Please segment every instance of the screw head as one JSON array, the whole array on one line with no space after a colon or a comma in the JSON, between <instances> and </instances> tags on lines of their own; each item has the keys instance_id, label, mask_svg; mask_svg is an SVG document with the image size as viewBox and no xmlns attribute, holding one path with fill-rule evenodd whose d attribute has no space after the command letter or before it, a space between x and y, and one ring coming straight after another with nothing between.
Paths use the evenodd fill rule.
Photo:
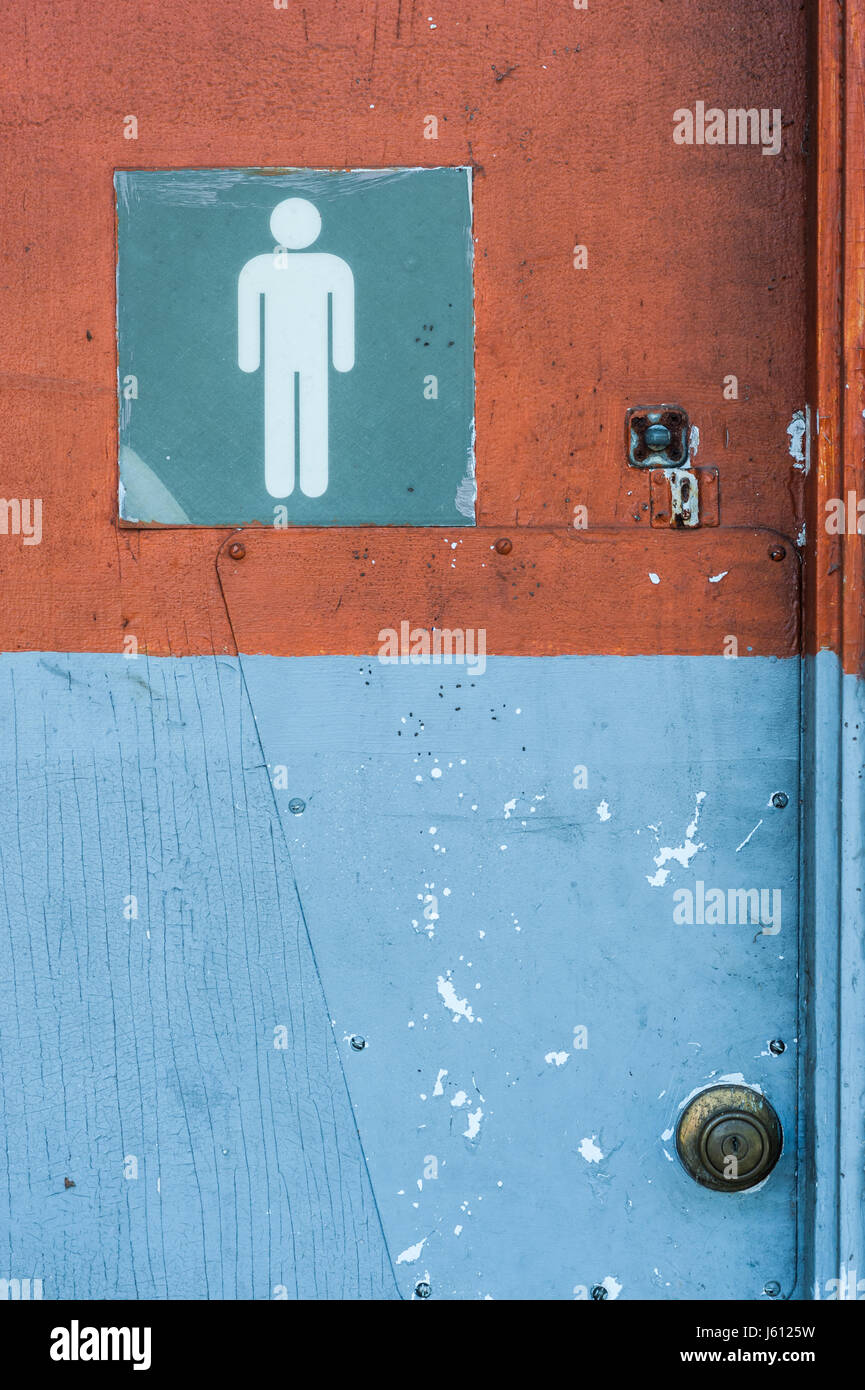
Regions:
<instances>
[{"instance_id":1,"label":"screw head","mask_svg":"<svg viewBox=\"0 0 865 1390\"><path fill-rule=\"evenodd\" d=\"M366 1042L365 1038L359 1035L353 1035L350 1040L350 1045L353 1050L358 1051L362 1051L366 1046Z\"/></svg>"},{"instance_id":2,"label":"screw head","mask_svg":"<svg viewBox=\"0 0 865 1390\"><path fill-rule=\"evenodd\" d=\"M245 546L242 542L233 542L229 547L229 554L232 559L237 560L243 559L246 553Z\"/></svg>"},{"instance_id":3,"label":"screw head","mask_svg":"<svg viewBox=\"0 0 865 1390\"><path fill-rule=\"evenodd\" d=\"M763 1291L764 1295L771 1298L775 1298L779 1296L781 1292L781 1286L779 1282L774 1280L772 1280L765 1283Z\"/></svg>"},{"instance_id":4,"label":"screw head","mask_svg":"<svg viewBox=\"0 0 865 1390\"><path fill-rule=\"evenodd\" d=\"M786 547L778 545L771 548L768 553L771 560L775 562L783 561L786 555Z\"/></svg>"},{"instance_id":5,"label":"screw head","mask_svg":"<svg viewBox=\"0 0 865 1390\"><path fill-rule=\"evenodd\" d=\"M665 481L666 476L663 470L659 469L655 469L652 473L652 482L657 485L662 485Z\"/></svg>"},{"instance_id":6,"label":"screw head","mask_svg":"<svg viewBox=\"0 0 865 1390\"><path fill-rule=\"evenodd\" d=\"M778 1056L782 1055L786 1050L786 1043L781 1039L771 1039L768 1044L769 1050L773 1055Z\"/></svg>"},{"instance_id":7,"label":"screw head","mask_svg":"<svg viewBox=\"0 0 865 1390\"><path fill-rule=\"evenodd\" d=\"M669 445L672 437L669 429L661 423L653 423L648 426L644 434L644 439L648 448L654 452L664 451Z\"/></svg>"},{"instance_id":8,"label":"screw head","mask_svg":"<svg viewBox=\"0 0 865 1390\"><path fill-rule=\"evenodd\" d=\"M783 809L787 807L789 800L788 795L782 791L778 791L771 796L771 805L776 809Z\"/></svg>"},{"instance_id":9,"label":"screw head","mask_svg":"<svg viewBox=\"0 0 865 1390\"><path fill-rule=\"evenodd\" d=\"M306 804L301 798L294 798L289 801L289 809L292 814L299 815L305 811Z\"/></svg>"},{"instance_id":10,"label":"screw head","mask_svg":"<svg viewBox=\"0 0 865 1390\"><path fill-rule=\"evenodd\" d=\"M602 1301L608 1299L608 1290L602 1285L594 1285L591 1290L591 1299L597 1301Z\"/></svg>"},{"instance_id":11,"label":"screw head","mask_svg":"<svg viewBox=\"0 0 865 1390\"><path fill-rule=\"evenodd\" d=\"M512 541L508 538L500 538L495 543L494 548L497 553L501 555L506 555L512 552L513 546Z\"/></svg>"},{"instance_id":12,"label":"screw head","mask_svg":"<svg viewBox=\"0 0 865 1390\"><path fill-rule=\"evenodd\" d=\"M415 1287L415 1294L418 1299L429 1299L431 1296L431 1287L429 1283L425 1281L419 1281Z\"/></svg>"}]
</instances>

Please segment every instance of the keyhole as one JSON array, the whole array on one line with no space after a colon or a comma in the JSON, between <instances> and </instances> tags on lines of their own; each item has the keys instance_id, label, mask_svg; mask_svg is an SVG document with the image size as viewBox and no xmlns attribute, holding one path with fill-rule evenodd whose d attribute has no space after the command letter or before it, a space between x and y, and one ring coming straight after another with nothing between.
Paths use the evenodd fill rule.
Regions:
<instances>
[{"instance_id":1,"label":"keyhole","mask_svg":"<svg viewBox=\"0 0 865 1390\"><path fill-rule=\"evenodd\" d=\"M737 1136L733 1136L730 1141L730 1147L734 1155L739 1153L740 1146L740 1141Z\"/></svg>"}]
</instances>

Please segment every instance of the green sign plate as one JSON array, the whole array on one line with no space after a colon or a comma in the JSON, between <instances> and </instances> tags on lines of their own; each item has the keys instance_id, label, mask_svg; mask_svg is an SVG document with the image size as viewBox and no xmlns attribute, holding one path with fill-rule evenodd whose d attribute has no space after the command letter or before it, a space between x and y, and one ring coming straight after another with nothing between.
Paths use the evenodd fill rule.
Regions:
<instances>
[{"instance_id":1,"label":"green sign plate","mask_svg":"<svg viewBox=\"0 0 865 1390\"><path fill-rule=\"evenodd\" d=\"M120 516L129 522L207 525L473 525L475 517L471 169L457 168L326 171L185 170L120 172L115 175L118 227L118 355Z\"/></svg>"}]
</instances>

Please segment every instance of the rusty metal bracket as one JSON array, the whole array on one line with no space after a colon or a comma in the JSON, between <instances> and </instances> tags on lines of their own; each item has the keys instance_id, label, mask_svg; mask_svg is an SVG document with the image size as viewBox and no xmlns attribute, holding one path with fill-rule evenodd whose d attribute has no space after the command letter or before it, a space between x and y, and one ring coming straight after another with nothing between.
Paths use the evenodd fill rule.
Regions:
<instances>
[{"instance_id":1,"label":"rusty metal bracket","mask_svg":"<svg viewBox=\"0 0 865 1390\"><path fill-rule=\"evenodd\" d=\"M662 405L653 407L634 407L627 410L625 425L626 456L629 466L639 468L687 469L689 456L689 421L687 413L679 406Z\"/></svg>"},{"instance_id":2,"label":"rusty metal bracket","mask_svg":"<svg viewBox=\"0 0 865 1390\"><path fill-rule=\"evenodd\" d=\"M717 467L667 469L655 467L650 474L650 515L652 528L674 528L717 527L719 523L719 477Z\"/></svg>"}]
</instances>

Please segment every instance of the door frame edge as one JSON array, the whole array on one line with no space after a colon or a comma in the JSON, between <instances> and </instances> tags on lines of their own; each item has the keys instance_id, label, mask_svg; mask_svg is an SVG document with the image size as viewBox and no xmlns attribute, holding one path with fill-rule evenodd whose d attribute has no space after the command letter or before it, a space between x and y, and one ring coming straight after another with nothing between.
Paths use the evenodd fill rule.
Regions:
<instances>
[{"instance_id":1,"label":"door frame edge","mask_svg":"<svg viewBox=\"0 0 865 1390\"><path fill-rule=\"evenodd\" d=\"M860 1120L865 1106L865 1026L854 982L865 980L865 858L861 852L865 807L865 779L862 774L865 735L865 537L848 534L849 519L840 534L827 531L832 504L865 498L865 165L865 0L819 0L811 14L811 128L814 133L809 181L809 401L813 403L806 519L802 753L802 825L800 1023L799 1274L795 1298L865 1298L865 1158Z\"/></svg>"}]
</instances>

